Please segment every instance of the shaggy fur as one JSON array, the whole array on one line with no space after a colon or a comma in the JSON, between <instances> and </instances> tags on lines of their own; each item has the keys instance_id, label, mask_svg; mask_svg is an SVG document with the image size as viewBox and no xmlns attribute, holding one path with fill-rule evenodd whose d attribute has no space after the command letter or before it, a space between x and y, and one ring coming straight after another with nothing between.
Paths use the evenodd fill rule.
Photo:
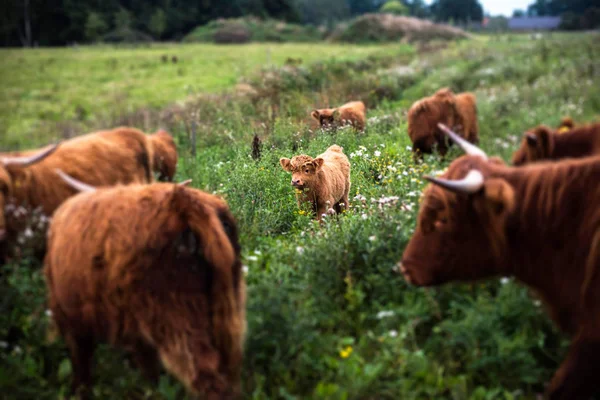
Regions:
<instances>
[{"instance_id":1,"label":"shaggy fur","mask_svg":"<svg viewBox=\"0 0 600 400\"><path fill-rule=\"evenodd\" d=\"M97 132L77 137L63 142L53 154L38 163L25 168L16 166L0 168L0 206L12 203L18 206L22 205L32 209L40 207L45 215L50 216L59 205L68 198L74 195L76 191L59 178L55 171L57 167L72 177L94 186L106 186L120 184L151 182L153 178L151 168L152 153L147 144L146 136L140 131L129 128L119 128L114 130ZM18 229L12 221L10 215L4 216L4 207L0 207L0 231L6 229L6 239L9 243L16 237ZM43 252L43 248L36 251ZM9 249L8 244L4 249Z\"/></svg>"},{"instance_id":2,"label":"shaggy fur","mask_svg":"<svg viewBox=\"0 0 600 400\"><path fill-rule=\"evenodd\" d=\"M455 95L455 105L458 116L456 130L457 134L458 133L470 142L476 144L479 142L479 136L477 116L476 98L474 94L467 92Z\"/></svg>"},{"instance_id":3,"label":"shaggy fur","mask_svg":"<svg viewBox=\"0 0 600 400\"><path fill-rule=\"evenodd\" d=\"M513 165L518 166L542 160L558 160L568 158L576 158L590 156L600 154L600 123L594 123L596 124L582 125L570 130L568 134L561 134L544 125L539 126L527 132L524 136L520 148L513 155Z\"/></svg>"},{"instance_id":4,"label":"shaggy fur","mask_svg":"<svg viewBox=\"0 0 600 400\"><path fill-rule=\"evenodd\" d=\"M464 93L456 95L448 88L441 88L433 96L427 97L413 103L408 112L408 133L413 145L413 151L417 160L424 153L431 153L435 144L441 156L445 156L449 145L444 134L439 129L437 124L441 123L454 128L456 132L466 139L474 143L478 143L478 130L476 104L474 95L470 93Z\"/></svg>"},{"instance_id":5,"label":"shaggy fur","mask_svg":"<svg viewBox=\"0 0 600 400\"><path fill-rule=\"evenodd\" d=\"M173 181L176 170L178 157L176 145L171 135L167 131L161 130L147 137L152 148L153 158L153 171L158 174L158 181Z\"/></svg>"},{"instance_id":6,"label":"shaggy fur","mask_svg":"<svg viewBox=\"0 0 600 400\"><path fill-rule=\"evenodd\" d=\"M337 127L346 125L350 125L360 131L364 130L366 123L365 104L361 101L353 101L336 108L320 109L311 111L311 117L319 123L321 127Z\"/></svg>"},{"instance_id":7,"label":"shaggy fur","mask_svg":"<svg viewBox=\"0 0 600 400\"><path fill-rule=\"evenodd\" d=\"M236 224L225 202L214 196L198 190L167 183L120 186L80 194L68 200L56 211L49 230L48 247L44 269L49 295L49 305L56 323L69 348L73 367L73 389L88 394L92 386L91 368L94 349L101 342L124 348L147 376L156 380L159 372L158 360L194 394L204 395L206 399L223 399L238 393L245 323L245 291Z\"/></svg>"},{"instance_id":8,"label":"shaggy fur","mask_svg":"<svg viewBox=\"0 0 600 400\"><path fill-rule=\"evenodd\" d=\"M337 145L332 145L322 154L314 158L307 155L294 156L291 160L287 158L280 158L280 164L284 170L292 173L292 179L291 183L294 188L302 192L297 194L297 199L299 207L306 202L310 203L318 220L332 208L337 213L341 213L343 209L347 210L349 205L350 175L350 164L341 147Z\"/></svg>"},{"instance_id":9,"label":"shaggy fur","mask_svg":"<svg viewBox=\"0 0 600 400\"><path fill-rule=\"evenodd\" d=\"M455 193L433 184L426 187L420 211L417 228L403 255L401 268L407 280L413 284L429 286L454 281L468 281L495 276L514 276L537 292L545 302L552 317L559 327L574 338L569 353L549 386L549 399L586 399L600 390L600 383L597 378L597 369L600 364L600 207L600 156L554 163L544 163L518 168L508 167L498 161L488 162L479 157L463 156L452 163L444 175L446 179L462 179L471 170L480 171L484 177L484 186L479 192L468 195Z\"/></svg>"}]
</instances>

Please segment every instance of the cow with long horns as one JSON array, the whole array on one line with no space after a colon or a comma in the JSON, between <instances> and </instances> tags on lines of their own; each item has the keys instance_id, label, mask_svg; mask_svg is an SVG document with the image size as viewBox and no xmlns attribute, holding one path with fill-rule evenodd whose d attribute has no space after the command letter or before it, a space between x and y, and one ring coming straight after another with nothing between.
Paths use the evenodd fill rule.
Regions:
<instances>
[{"instance_id":1,"label":"cow with long horns","mask_svg":"<svg viewBox=\"0 0 600 400\"><path fill-rule=\"evenodd\" d=\"M408 282L420 286L437 285L452 281L468 281L495 276L513 276L533 289L542 297L553 319L560 328L572 337L571 349L548 387L548 395L551 400L587 399L600 390L600 382L597 378L600 365L600 207L600 157L541 164L520 168L507 167L502 161L488 158L484 152L452 132L446 126L439 126L468 154L453 162L442 177L426 177L431 183L425 190L416 230L405 250L399 267Z\"/></svg>"},{"instance_id":2,"label":"cow with long horns","mask_svg":"<svg viewBox=\"0 0 600 400\"><path fill-rule=\"evenodd\" d=\"M570 129L567 134L561 133L544 125L541 125L525 133L520 148L513 155L513 165L518 166L533 162L544 160L556 160L568 158L576 158L596 155L600 155L600 123L593 123L595 124L583 125Z\"/></svg>"},{"instance_id":3,"label":"cow with long horns","mask_svg":"<svg viewBox=\"0 0 600 400\"><path fill-rule=\"evenodd\" d=\"M55 212L48 234L48 249L44 262L44 270L49 296L49 305L54 320L69 349L73 370L73 390L83 396L90 394L92 383L91 369L94 350L99 343L107 343L125 350L131 355L134 362L149 379L157 380L161 364L193 393L207 399L229 399L238 394L245 326L245 288L236 223L225 201L213 195L180 185L165 183L123 185L109 188L94 188L56 170L72 186L82 193L64 202Z\"/></svg>"},{"instance_id":4,"label":"cow with long horns","mask_svg":"<svg viewBox=\"0 0 600 400\"><path fill-rule=\"evenodd\" d=\"M14 210L27 210L40 209L45 216L50 216L61 203L76 193L74 189L58 178L54 170L59 168L69 175L95 186L109 186L117 184L148 183L153 181L152 167L152 151L143 132L134 129L123 128L115 130L102 131L77 137L63 142L58 146L50 146L38 152L27 151L27 156L2 158L0 164L0 242L5 241L2 252L11 253L11 244L21 229L23 224L14 213L5 213L6 206L10 204ZM43 253L43 242L33 252Z\"/></svg>"}]
</instances>

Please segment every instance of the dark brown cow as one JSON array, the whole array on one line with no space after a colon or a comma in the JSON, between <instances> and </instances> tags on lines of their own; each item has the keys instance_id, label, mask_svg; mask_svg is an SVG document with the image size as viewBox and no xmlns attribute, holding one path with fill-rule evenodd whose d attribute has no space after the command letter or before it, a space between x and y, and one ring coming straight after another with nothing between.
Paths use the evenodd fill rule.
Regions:
<instances>
[{"instance_id":1,"label":"dark brown cow","mask_svg":"<svg viewBox=\"0 0 600 400\"><path fill-rule=\"evenodd\" d=\"M80 182L78 189L86 192L73 197L56 210L48 233L48 247L44 270L49 293L49 305L56 323L69 348L74 373L73 388L86 397L92 385L91 369L94 350L97 344L104 342L129 350L135 362L149 378L156 380L159 370L159 361L193 393L208 399L231 398L238 393L245 323L245 290L236 224L226 203L215 196L184 186L166 183L120 186L95 190Z\"/></svg>"},{"instance_id":2,"label":"dark brown cow","mask_svg":"<svg viewBox=\"0 0 600 400\"><path fill-rule=\"evenodd\" d=\"M548 390L549 398L553 400L587 399L600 390L598 371L600 367L600 206L600 157L515 168L506 166L500 161L488 159L483 152L453 134L453 138L470 154L455 160L441 178L427 178L433 183L425 189L416 230L403 255L400 269L410 283L421 286L437 285L452 281L468 281L495 276L513 276L535 290L547 305L551 316L561 329L573 338L568 356L556 373Z\"/></svg>"},{"instance_id":3,"label":"dark brown cow","mask_svg":"<svg viewBox=\"0 0 600 400\"><path fill-rule=\"evenodd\" d=\"M542 160L557 160L567 158L577 158L600 154L600 122L595 124L583 125L574 128L565 133L560 133L544 125L539 126L525 133L520 147L513 155L513 165L517 166Z\"/></svg>"}]
</instances>

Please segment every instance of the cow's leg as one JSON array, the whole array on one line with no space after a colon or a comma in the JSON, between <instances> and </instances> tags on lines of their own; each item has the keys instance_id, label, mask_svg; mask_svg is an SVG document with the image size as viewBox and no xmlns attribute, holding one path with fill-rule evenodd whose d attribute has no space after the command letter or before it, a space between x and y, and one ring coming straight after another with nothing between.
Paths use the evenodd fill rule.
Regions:
<instances>
[{"instance_id":1,"label":"cow's leg","mask_svg":"<svg viewBox=\"0 0 600 400\"><path fill-rule=\"evenodd\" d=\"M78 336L74 334L68 333L65 338L68 347L70 351L70 355L73 371L72 392L78 394L80 399L87 399L91 390L92 380L91 374L93 353L95 348L95 344L91 336L83 335Z\"/></svg>"},{"instance_id":2,"label":"cow's leg","mask_svg":"<svg viewBox=\"0 0 600 400\"><path fill-rule=\"evenodd\" d=\"M580 338L573 342L567 356L554 376L548 390L548 400L588 399L594 394L600 391L600 383L598 380L598 367L600 364L600 339L596 339Z\"/></svg>"}]
</instances>

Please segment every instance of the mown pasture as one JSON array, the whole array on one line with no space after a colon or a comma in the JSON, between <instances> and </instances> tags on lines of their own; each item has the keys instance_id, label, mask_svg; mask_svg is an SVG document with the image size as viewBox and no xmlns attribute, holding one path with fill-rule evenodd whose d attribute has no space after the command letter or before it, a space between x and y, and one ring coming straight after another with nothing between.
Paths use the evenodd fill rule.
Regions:
<instances>
[{"instance_id":1,"label":"mown pasture","mask_svg":"<svg viewBox=\"0 0 600 400\"><path fill-rule=\"evenodd\" d=\"M194 85L197 73L189 69L187 78L160 72L161 49L149 56L157 65L152 74L138 76L132 84L126 68L114 76L104 68L89 68L77 58L116 58L117 65L142 62L146 49L95 48L13 51L0 62L2 71L14 68L15 59L34 60L41 51L48 59L67 52L80 55L63 59L56 73L68 69L86 74L76 80L49 75L20 73L22 84L10 83L12 90L32 95L37 87L64 82L47 101L70 123L75 98L105 105L119 108L104 91L113 85L133 94L127 110L150 106L151 120L168 124L177 140L181 155L178 178L193 178L193 186L225 196L239 222L248 284L248 331L243 378L245 399L535 399L566 352L566 338L555 330L538 300L511 278L425 289L408 286L394 268L414 227L424 175L443 170L460 152L454 147L446 161L428 155L423 164L414 165L406 130L405 112L413 101L442 87L474 91L478 100L481 148L508 161L524 130L539 123L556 125L564 114L580 122L600 118L600 42L598 34L555 34L538 38L523 36L480 37L443 48L432 46L418 50L404 46L353 48L350 59L332 59L331 55L348 56L347 47L303 45L224 47L206 46L195 62L208 83L197 91L232 88L238 75L261 93L256 99L227 93L206 96L180 90L186 85ZM49 341L44 286L39 262L29 257L24 244L22 260L5 266L0 273L0 391L9 399L53 399L67 394L71 369L62 340ZM302 210L297 209L288 174L281 169L278 159L301 153L316 155L333 143L342 145L352 164L351 209L319 226ZM104 347L96 354L95 393L98 398L185 399L183 387L165 374L156 388L144 380L121 353ZM10 135L2 137L3 146L33 146L62 135L58 130L39 137L32 128L49 122L26 97L2 98L4 126L10 126ZM306 116L316 104L341 102L354 96L368 102L368 129L361 135L349 129L326 131L310 128ZM190 95L178 118L193 117L198 131L196 155L190 150L190 123L155 116L165 107ZM212 51L236 62L205 67L202 60L219 58ZM287 56L305 59L301 67L280 67ZM278 66L264 66L265 47L269 47ZM114 121L102 115L80 129ZM90 120L105 112L104 106L91 108ZM256 133L263 143L252 153L252 138ZM170 47L169 53L188 50L187 45ZM258 47L254 62L245 52Z\"/></svg>"}]
</instances>

